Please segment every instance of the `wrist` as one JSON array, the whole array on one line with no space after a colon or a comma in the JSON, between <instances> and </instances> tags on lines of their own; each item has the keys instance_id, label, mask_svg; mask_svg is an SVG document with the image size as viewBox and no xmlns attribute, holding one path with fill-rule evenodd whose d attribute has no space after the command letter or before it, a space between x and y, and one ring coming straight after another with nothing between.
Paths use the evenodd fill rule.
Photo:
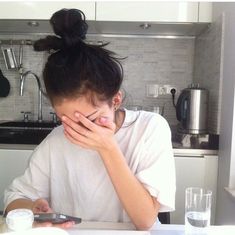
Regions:
<instances>
[{"instance_id":1,"label":"wrist","mask_svg":"<svg viewBox=\"0 0 235 235\"><path fill-rule=\"evenodd\" d=\"M113 153L118 151L119 149L119 147L116 141L114 140L112 141L111 141L104 146L104 147L99 149L98 151L100 155L102 158L106 156L111 156Z\"/></svg>"},{"instance_id":2,"label":"wrist","mask_svg":"<svg viewBox=\"0 0 235 235\"><path fill-rule=\"evenodd\" d=\"M98 151L100 155L103 155L110 154L118 148L118 145L115 143L110 143L108 144L102 148L101 147Z\"/></svg>"},{"instance_id":3,"label":"wrist","mask_svg":"<svg viewBox=\"0 0 235 235\"><path fill-rule=\"evenodd\" d=\"M101 158L105 166L108 171L108 172L112 172L117 166L124 165L122 164L126 165L126 161L120 148L117 144L115 145L110 146L110 148L99 152ZM113 170L109 170L112 169L114 169Z\"/></svg>"}]
</instances>

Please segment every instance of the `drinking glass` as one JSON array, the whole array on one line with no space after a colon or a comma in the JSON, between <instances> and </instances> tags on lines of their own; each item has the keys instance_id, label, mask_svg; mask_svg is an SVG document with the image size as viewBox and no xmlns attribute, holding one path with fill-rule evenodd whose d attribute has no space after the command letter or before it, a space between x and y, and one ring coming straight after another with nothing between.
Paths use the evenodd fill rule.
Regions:
<instances>
[{"instance_id":1,"label":"drinking glass","mask_svg":"<svg viewBox=\"0 0 235 235\"><path fill-rule=\"evenodd\" d=\"M198 235L207 234L209 226L210 226L211 210L212 191L201 188L191 187L190 188L186 188L185 195L185 233L188 235Z\"/></svg>"}]
</instances>

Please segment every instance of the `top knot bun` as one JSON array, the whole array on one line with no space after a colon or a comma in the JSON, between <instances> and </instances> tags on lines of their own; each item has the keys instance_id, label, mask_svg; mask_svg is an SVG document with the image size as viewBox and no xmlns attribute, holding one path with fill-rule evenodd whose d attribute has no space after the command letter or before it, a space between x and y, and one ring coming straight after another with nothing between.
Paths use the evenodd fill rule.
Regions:
<instances>
[{"instance_id":1,"label":"top knot bun","mask_svg":"<svg viewBox=\"0 0 235 235\"><path fill-rule=\"evenodd\" d=\"M77 45L83 40L86 38L86 34L88 29L88 26L85 20L85 16L83 12L77 9L61 9L53 14L50 20L50 22L53 28L54 33L60 37L54 36L49 36L44 39L41 39L35 42L34 47L35 50L40 51L53 49L57 50L58 49L65 49L73 47Z\"/></svg>"},{"instance_id":2,"label":"top knot bun","mask_svg":"<svg viewBox=\"0 0 235 235\"><path fill-rule=\"evenodd\" d=\"M71 47L75 45L80 41L86 38L86 35L88 27L87 23L85 21L85 16L83 12L77 9L61 9L53 14L50 20L50 22L53 28L55 34L59 35L62 39L66 47Z\"/></svg>"}]
</instances>

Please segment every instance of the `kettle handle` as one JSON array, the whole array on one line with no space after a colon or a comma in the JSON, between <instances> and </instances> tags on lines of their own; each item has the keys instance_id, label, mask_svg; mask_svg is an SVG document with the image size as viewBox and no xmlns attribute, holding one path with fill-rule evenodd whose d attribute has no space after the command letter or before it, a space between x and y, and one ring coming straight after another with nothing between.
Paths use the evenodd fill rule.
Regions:
<instances>
[{"instance_id":1,"label":"kettle handle","mask_svg":"<svg viewBox=\"0 0 235 235\"><path fill-rule=\"evenodd\" d=\"M188 95L186 91L185 93L184 90L180 95L177 101L176 108L176 116L178 121L182 121L180 120L185 119L186 115L185 110L186 112L185 102L187 102Z\"/></svg>"}]
</instances>

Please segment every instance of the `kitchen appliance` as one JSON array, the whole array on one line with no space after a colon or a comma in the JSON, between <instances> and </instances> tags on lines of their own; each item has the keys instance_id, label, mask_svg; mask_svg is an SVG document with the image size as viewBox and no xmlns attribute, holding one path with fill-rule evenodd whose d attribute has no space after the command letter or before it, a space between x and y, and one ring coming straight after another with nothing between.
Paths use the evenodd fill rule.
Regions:
<instances>
[{"instance_id":1,"label":"kitchen appliance","mask_svg":"<svg viewBox=\"0 0 235 235\"><path fill-rule=\"evenodd\" d=\"M203 88L201 88L198 86L191 85L191 87L183 89L178 99L176 106L176 115L179 122L180 120L180 125L179 132L185 133L188 134L205 134L208 132L207 127L207 119L208 105L208 101L209 93L207 89Z\"/></svg>"}]
</instances>

